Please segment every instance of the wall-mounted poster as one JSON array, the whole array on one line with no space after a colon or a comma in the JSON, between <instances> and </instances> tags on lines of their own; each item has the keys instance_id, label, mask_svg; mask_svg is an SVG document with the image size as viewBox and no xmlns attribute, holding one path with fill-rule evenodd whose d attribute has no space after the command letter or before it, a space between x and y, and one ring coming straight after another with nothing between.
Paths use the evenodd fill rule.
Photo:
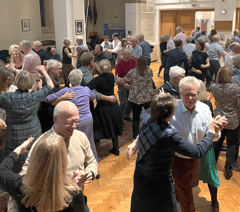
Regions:
<instances>
[{"instance_id":1,"label":"wall-mounted poster","mask_svg":"<svg viewBox=\"0 0 240 212\"><path fill-rule=\"evenodd\" d=\"M120 40L125 37L125 24L123 23L114 23L110 24L105 24L103 25L104 31L104 35L108 35L110 39L112 38L112 34L114 33L118 33L118 37Z\"/></svg>"},{"instance_id":2,"label":"wall-mounted poster","mask_svg":"<svg viewBox=\"0 0 240 212\"><path fill-rule=\"evenodd\" d=\"M82 20L75 20L75 34L78 35L84 34L84 21Z\"/></svg>"},{"instance_id":3,"label":"wall-mounted poster","mask_svg":"<svg viewBox=\"0 0 240 212\"><path fill-rule=\"evenodd\" d=\"M30 20L28 19L22 19L21 22L22 26L22 30L23 32L30 31Z\"/></svg>"}]
</instances>

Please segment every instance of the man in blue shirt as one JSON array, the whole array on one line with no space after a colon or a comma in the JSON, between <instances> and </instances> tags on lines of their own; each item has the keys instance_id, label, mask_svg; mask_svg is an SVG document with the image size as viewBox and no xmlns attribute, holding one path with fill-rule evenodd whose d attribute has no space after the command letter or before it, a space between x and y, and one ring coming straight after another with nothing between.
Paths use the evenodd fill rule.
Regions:
<instances>
[{"instance_id":1,"label":"man in blue shirt","mask_svg":"<svg viewBox=\"0 0 240 212\"><path fill-rule=\"evenodd\" d=\"M147 58L147 65L150 66L151 60L150 52L152 51L148 42L144 40L144 36L143 34L139 34L138 37L139 45L142 49L142 55L146 56Z\"/></svg>"},{"instance_id":2,"label":"man in blue shirt","mask_svg":"<svg viewBox=\"0 0 240 212\"><path fill-rule=\"evenodd\" d=\"M43 65L43 61L45 60L49 60L48 59L47 53L42 49L42 43L39 41L34 41L33 44L33 48L35 51L39 56L41 60L41 64Z\"/></svg>"}]
</instances>

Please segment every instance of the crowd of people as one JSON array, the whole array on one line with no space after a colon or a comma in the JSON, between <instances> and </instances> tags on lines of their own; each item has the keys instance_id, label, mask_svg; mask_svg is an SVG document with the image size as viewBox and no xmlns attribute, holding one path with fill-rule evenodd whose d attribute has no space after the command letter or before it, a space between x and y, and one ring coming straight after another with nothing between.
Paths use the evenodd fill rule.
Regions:
<instances>
[{"instance_id":1,"label":"crowd of people","mask_svg":"<svg viewBox=\"0 0 240 212\"><path fill-rule=\"evenodd\" d=\"M215 29L208 35L198 27L189 37L185 35L181 27L176 27L177 34L173 39L168 35L162 35L160 46L162 63L158 75L164 67L164 84L157 90L153 78L153 72L150 67L152 47L144 38L144 34L134 35L130 32L128 37L119 41L117 32L112 35L112 43L106 35L102 43L96 45L92 52L81 36L76 38L76 45L72 47L70 38L63 39L62 61L55 48L51 48L51 56L46 54L40 41L33 41L33 49L29 41L24 40L9 47L10 60L8 64L0 63L0 191L9 193L8 211L88 211L87 198L84 194L84 184L100 178L98 167L98 149L101 139L112 139L111 154L120 155L118 138L126 128L125 121L132 122L133 143L128 146L127 154L129 158L138 151L131 204L131 212L154 211L178 212L177 202L179 202L182 212L195 212L192 189L197 184L199 179L208 184L213 211L220 211L217 196L217 189L220 185L216 165L225 137L227 142L226 162L224 175L227 180L231 179L234 170L240 170L237 162L239 146L240 47L237 29L233 36L228 38L224 49L219 40L219 36ZM207 94L207 90L211 92L215 99L215 112ZM114 93L115 82L118 88L119 104ZM220 56L224 57L225 67L220 65ZM77 58L77 63L73 65L72 58ZM113 69L115 65L115 77Z\"/></svg>"}]
</instances>

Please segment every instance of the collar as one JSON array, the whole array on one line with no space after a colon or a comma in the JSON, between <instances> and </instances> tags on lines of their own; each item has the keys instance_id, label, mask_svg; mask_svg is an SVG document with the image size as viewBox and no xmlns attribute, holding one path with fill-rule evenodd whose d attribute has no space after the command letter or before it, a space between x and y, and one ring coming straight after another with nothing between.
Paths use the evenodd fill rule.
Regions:
<instances>
[{"instance_id":1,"label":"collar","mask_svg":"<svg viewBox=\"0 0 240 212\"><path fill-rule=\"evenodd\" d=\"M171 83L170 81L165 82L170 86L172 90L178 93L179 93L177 88L172 84Z\"/></svg>"},{"instance_id":2,"label":"collar","mask_svg":"<svg viewBox=\"0 0 240 212\"><path fill-rule=\"evenodd\" d=\"M180 107L180 111L184 113L188 112L189 113L190 113L188 109L186 108L181 99L177 101L179 102L178 103ZM201 106L199 105L199 101L197 101L195 107L194 111L190 114L197 113L201 110Z\"/></svg>"},{"instance_id":3,"label":"collar","mask_svg":"<svg viewBox=\"0 0 240 212\"><path fill-rule=\"evenodd\" d=\"M68 143L70 139L70 137L68 137L68 138L63 136L59 134L55 131L55 125L54 126L53 124L52 131L63 138L63 139L66 143L67 146L68 144Z\"/></svg>"}]
</instances>

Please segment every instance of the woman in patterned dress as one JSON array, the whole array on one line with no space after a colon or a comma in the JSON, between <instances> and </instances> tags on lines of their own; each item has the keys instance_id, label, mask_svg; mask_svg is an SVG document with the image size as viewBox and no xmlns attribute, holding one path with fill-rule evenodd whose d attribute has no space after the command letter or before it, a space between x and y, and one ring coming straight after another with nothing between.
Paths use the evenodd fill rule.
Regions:
<instances>
[{"instance_id":1,"label":"woman in patterned dress","mask_svg":"<svg viewBox=\"0 0 240 212\"><path fill-rule=\"evenodd\" d=\"M127 75L123 78L118 78L117 76L116 83L119 84L123 84L125 88L129 89L129 102L131 102L131 105L133 113L133 120L132 124L133 136L134 140L136 138L139 132L140 115L143 107L147 110L150 106L151 100L154 94L153 85L153 79L152 81L153 74L152 70L148 67L147 66L147 58L144 56L140 56L137 61L137 68L133 69L127 73Z\"/></svg>"}]
</instances>

